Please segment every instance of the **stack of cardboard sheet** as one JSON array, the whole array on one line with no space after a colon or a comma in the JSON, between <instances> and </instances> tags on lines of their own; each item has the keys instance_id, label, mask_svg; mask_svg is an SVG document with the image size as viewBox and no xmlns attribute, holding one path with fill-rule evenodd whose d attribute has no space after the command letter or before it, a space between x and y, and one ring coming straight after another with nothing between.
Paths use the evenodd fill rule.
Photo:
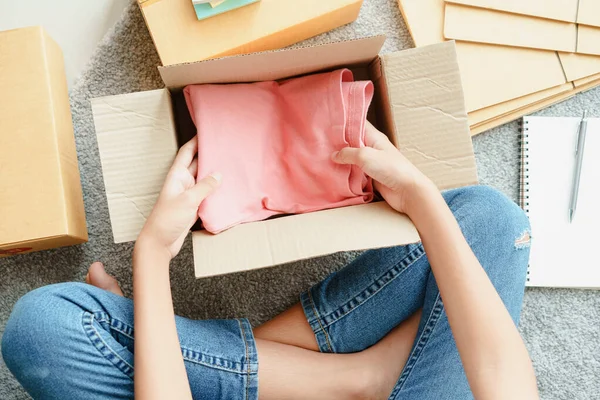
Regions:
<instances>
[{"instance_id":1,"label":"stack of cardboard sheet","mask_svg":"<svg viewBox=\"0 0 600 400\"><path fill-rule=\"evenodd\" d=\"M456 40L458 56L471 132L474 135L566 99L581 91L600 85L600 1L595 0L457 0L399 0L399 5L416 46L422 46L447 40Z\"/></svg>"}]
</instances>

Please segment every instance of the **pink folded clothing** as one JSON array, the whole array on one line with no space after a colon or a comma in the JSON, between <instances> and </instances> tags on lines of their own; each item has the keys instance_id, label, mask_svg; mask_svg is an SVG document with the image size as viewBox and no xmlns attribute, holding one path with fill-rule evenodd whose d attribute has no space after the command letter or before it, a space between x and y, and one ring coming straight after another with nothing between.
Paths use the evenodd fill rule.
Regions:
<instances>
[{"instance_id":1,"label":"pink folded clothing","mask_svg":"<svg viewBox=\"0 0 600 400\"><path fill-rule=\"evenodd\" d=\"M369 81L354 82L352 72L346 69L332 72L312 75L279 82L272 81L247 84L212 84L187 86L184 90L187 105L198 132L198 178L218 171L223 177L221 187L203 202L199 209L199 216L206 230L215 234L241 223L262 220L277 214L294 214L366 203L373 199L372 181L357 166L339 165L331 161L331 154L345 147L364 147L366 115L373 95L373 84Z\"/></svg>"}]
</instances>

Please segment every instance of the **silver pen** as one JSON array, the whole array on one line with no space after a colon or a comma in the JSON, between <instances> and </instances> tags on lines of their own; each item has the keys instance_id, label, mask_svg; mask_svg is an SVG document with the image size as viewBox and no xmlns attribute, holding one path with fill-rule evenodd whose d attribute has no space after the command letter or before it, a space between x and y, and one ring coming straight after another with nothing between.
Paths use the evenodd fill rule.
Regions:
<instances>
[{"instance_id":1,"label":"silver pen","mask_svg":"<svg viewBox=\"0 0 600 400\"><path fill-rule=\"evenodd\" d=\"M575 155L576 159L573 179L573 183L569 209L569 222L571 223L573 220L577 205L580 180L584 151L587 129L587 111L584 111L579 126L577 141L576 151Z\"/></svg>"}]
</instances>

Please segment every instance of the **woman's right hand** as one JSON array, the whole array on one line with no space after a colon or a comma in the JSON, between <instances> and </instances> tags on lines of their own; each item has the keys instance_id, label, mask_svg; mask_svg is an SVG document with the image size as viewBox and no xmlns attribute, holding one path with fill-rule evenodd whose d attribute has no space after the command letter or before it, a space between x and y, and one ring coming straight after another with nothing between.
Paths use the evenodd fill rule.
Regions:
<instances>
[{"instance_id":1,"label":"woman's right hand","mask_svg":"<svg viewBox=\"0 0 600 400\"><path fill-rule=\"evenodd\" d=\"M405 157L389 140L384 134L376 129L371 123L367 122L365 137L366 147L358 148L348 147L332 154L332 160L339 164L352 164L358 166L366 174L375 180L375 189L381 194L388 204L396 210L410 216L411 210L419 201L424 192L434 191L439 192L432 181L428 178Z\"/></svg>"}]
</instances>

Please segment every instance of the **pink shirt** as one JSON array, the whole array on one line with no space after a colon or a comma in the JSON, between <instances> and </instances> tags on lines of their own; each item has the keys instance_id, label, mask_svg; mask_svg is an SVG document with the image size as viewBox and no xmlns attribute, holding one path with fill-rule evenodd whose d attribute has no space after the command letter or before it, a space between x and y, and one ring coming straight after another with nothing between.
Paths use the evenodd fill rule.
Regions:
<instances>
[{"instance_id":1,"label":"pink shirt","mask_svg":"<svg viewBox=\"0 0 600 400\"><path fill-rule=\"evenodd\" d=\"M222 85L212 84L187 86L184 91L189 111L198 131L198 178L218 171L223 177L221 187L201 204L198 214L207 231L218 233L240 223L262 220L277 214L293 214L366 203L373 199L372 181L356 166L334 164L330 158L332 153L348 146L363 147L367 112L373 95L373 84L369 81L354 82L352 73L348 68L331 72L280 81Z\"/></svg>"}]
</instances>

